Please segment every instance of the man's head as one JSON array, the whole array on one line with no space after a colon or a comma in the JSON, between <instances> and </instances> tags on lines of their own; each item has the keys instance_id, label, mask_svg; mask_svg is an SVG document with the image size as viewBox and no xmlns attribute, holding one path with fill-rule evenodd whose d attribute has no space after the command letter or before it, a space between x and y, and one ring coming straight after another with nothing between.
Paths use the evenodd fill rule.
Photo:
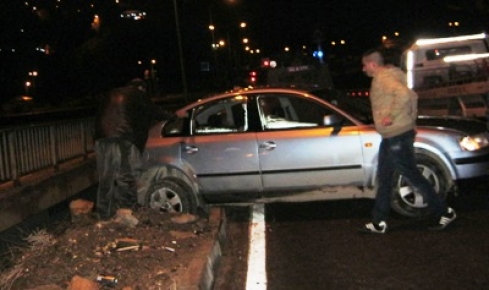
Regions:
<instances>
[{"instance_id":1,"label":"man's head","mask_svg":"<svg viewBox=\"0 0 489 290\"><path fill-rule=\"evenodd\" d=\"M378 50L369 50L362 55L362 66L363 64L362 70L367 76L372 77L376 74L378 70L384 66L384 62L383 57L380 51Z\"/></svg>"}]
</instances>

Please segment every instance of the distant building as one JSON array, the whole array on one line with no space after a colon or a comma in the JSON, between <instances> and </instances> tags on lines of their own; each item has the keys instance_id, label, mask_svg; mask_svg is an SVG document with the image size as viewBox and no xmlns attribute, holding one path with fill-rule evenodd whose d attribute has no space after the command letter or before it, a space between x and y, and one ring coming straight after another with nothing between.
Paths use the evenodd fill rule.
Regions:
<instances>
[{"instance_id":1,"label":"distant building","mask_svg":"<svg viewBox=\"0 0 489 290\"><path fill-rule=\"evenodd\" d=\"M146 16L146 12L138 10L126 10L121 13L121 18L131 20L143 20Z\"/></svg>"}]
</instances>

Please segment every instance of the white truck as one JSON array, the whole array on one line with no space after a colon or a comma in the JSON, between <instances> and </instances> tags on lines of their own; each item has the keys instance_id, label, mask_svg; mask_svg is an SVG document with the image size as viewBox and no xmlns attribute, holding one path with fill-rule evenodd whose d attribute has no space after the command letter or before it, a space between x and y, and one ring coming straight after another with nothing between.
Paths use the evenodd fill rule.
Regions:
<instances>
[{"instance_id":1,"label":"white truck","mask_svg":"<svg viewBox=\"0 0 489 290\"><path fill-rule=\"evenodd\" d=\"M402 63L407 73L409 86L417 92L419 97L418 109L420 114L433 115L453 115L471 117L486 117L488 111L489 91L489 38L485 33L443 38L421 39L417 40L403 55Z\"/></svg>"}]
</instances>

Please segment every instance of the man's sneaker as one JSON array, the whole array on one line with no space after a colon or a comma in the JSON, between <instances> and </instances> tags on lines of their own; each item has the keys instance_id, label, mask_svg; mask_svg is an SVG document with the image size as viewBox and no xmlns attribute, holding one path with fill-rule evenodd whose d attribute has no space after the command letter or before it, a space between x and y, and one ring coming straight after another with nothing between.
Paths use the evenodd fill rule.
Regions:
<instances>
[{"instance_id":1,"label":"man's sneaker","mask_svg":"<svg viewBox=\"0 0 489 290\"><path fill-rule=\"evenodd\" d=\"M455 212L452 208L448 208L447 212L443 215L442 215L437 223L433 226L429 227L430 230L441 231L439 230L444 230L449 224L453 222L456 218L457 217Z\"/></svg>"},{"instance_id":2,"label":"man's sneaker","mask_svg":"<svg viewBox=\"0 0 489 290\"><path fill-rule=\"evenodd\" d=\"M363 232L368 233L383 234L385 233L387 229L387 225L385 221L381 221L380 223L375 223L373 222L366 224L365 225L361 230Z\"/></svg>"}]
</instances>

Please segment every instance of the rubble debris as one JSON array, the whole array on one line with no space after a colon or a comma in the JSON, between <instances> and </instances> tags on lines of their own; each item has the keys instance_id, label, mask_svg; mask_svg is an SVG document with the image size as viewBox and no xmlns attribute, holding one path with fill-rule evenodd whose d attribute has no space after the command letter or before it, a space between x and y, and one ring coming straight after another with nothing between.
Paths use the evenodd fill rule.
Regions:
<instances>
[{"instance_id":1,"label":"rubble debris","mask_svg":"<svg viewBox=\"0 0 489 290\"><path fill-rule=\"evenodd\" d=\"M71 280L70 284L67 290L98 290L100 289L99 285L95 282L80 276L76 275L71 279Z\"/></svg>"},{"instance_id":2,"label":"rubble debris","mask_svg":"<svg viewBox=\"0 0 489 290\"><path fill-rule=\"evenodd\" d=\"M187 224L196 222L199 219L198 216L190 214L184 213L186 214L180 214L176 215L171 218L171 221L177 224Z\"/></svg>"},{"instance_id":3,"label":"rubble debris","mask_svg":"<svg viewBox=\"0 0 489 290\"><path fill-rule=\"evenodd\" d=\"M78 223L87 222L90 220L92 212L93 212L94 202L81 199L77 199L72 201L71 201L69 206L70 208L71 218L73 223Z\"/></svg>"},{"instance_id":4,"label":"rubble debris","mask_svg":"<svg viewBox=\"0 0 489 290\"><path fill-rule=\"evenodd\" d=\"M117 210L115 217L115 222L126 226L130 228L131 228L135 227L138 223L139 222L137 218L133 216L133 213L131 209L128 209L122 208Z\"/></svg>"}]
</instances>

